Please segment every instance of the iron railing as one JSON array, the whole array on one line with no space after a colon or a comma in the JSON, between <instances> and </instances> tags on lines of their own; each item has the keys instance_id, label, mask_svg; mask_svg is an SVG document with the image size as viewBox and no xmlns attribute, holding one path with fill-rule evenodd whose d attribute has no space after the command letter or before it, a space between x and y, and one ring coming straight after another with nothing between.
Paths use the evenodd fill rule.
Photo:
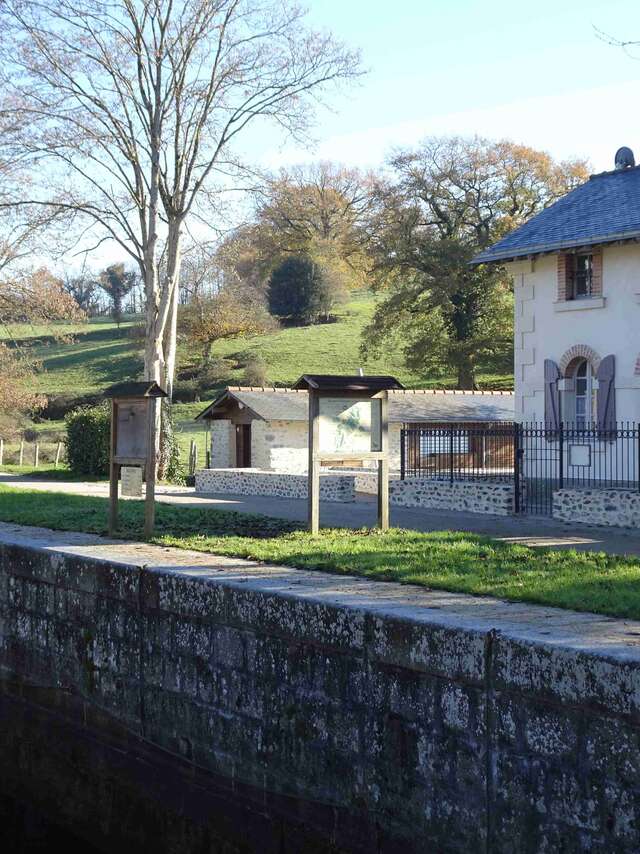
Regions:
<instances>
[{"instance_id":1,"label":"iron railing","mask_svg":"<svg viewBox=\"0 0 640 854\"><path fill-rule=\"evenodd\" d=\"M405 425L401 432L401 478L418 477L452 482L467 481L513 482L515 486L516 509L539 513L551 513L554 491L565 488L590 489L623 489L640 491L640 426L630 422L606 426L563 423L554 428L548 424L496 422L482 425Z\"/></svg>"},{"instance_id":2,"label":"iron railing","mask_svg":"<svg viewBox=\"0 0 640 854\"><path fill-rule=\"evenodd\" d=\"M510 422L497 422L485 425L421 425L416 427L406 426L401 430L401 478L416 477L450 481L491 479L509 481L513 479L514 463L514 425Z\"/></svg>"}]
</instances>

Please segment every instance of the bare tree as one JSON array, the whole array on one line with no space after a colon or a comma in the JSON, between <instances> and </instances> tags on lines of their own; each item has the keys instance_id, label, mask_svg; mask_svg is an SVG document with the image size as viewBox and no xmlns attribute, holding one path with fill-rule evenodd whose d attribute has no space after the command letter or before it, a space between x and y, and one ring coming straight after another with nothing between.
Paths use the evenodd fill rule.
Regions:
<instances>
[{"instance_id":1,"label":"bare tree","mask_svg":"<svg viewBox=\"0 0 640 854\"><path fill-rule=\"evenodd\" d=\"M188 220L198 215L238 165L232 147L239 135L260 117L299 137L307 131L314 101L327 84L348 80L359 73L358 57L328 35L306 29L303 12L287 0L5 0L1 7L3 29L2 64L3 85L29 118L26 130L12 136L12 153L47 175L47 181L28 203L57 206L64 187L64 208L82 216L94 246L112 238L138 263L145 286L146 306L145 378L162 383L171 394L175 367L177 310L182 236Z\"/></svg>"}]
</instances>

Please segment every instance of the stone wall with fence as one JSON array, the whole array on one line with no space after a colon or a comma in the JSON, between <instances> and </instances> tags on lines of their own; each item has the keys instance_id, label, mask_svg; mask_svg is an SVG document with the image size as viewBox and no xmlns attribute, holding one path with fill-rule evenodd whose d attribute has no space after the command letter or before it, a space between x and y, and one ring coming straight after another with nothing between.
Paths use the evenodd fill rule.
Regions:
<instances>
[{"instance_id":1,"label":"stone wall with fence","mask_svg":"<svg viewBox=\"0 0 640 854\"><path fill-rule=\"evenodd\" d=\"M566 522L619 527L640 528L640 491L627 489L582 488L578 489L565 488L553 492L553 517Z\"/></svg>"},{"instance_id":2,"label":"stone wall with fence","mask_svg":"<svg viewBox=\"0 0 640 854\"><path fill-rule=\"evenodd\" d=\"M308 495L308 479L306 475L250 469L203 469L196 472L195 479L196 492L201 493L269 496L283 498L306 499ZM341 502L351 502L355 500L355 476L351 474L340 474L333 472L322 472L320 476L320 496L322 500Z\"/></svg>"}]
</instances>

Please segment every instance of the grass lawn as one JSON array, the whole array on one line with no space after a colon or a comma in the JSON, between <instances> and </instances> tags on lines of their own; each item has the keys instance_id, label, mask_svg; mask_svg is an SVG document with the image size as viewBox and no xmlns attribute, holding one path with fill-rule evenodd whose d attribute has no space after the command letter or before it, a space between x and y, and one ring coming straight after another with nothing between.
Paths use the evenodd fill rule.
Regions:
<instances>
[{"instance_id":1,"label":"grass lawn","mask_svg":"<svg viewBox=\"0 0 640 854\"><path fill-rule=\"evenodd\" d=\"M301 530L298 524L271 518L210 509L157 504L157 544L341 574L364 576L374 580L416 584L431 588L481 595L492 595L506 600L529 602L640 620L640 563L638 559L598 553L534 549L461 532L423 533L396 529L385 533L375 531L327 530L314 537ZM0 521L102 534L106 533L107 499L66 495L0 486ZM142 540L143 501L125 501L120 503L121 535L129 539Z\"/></svg>"}]
</instances>

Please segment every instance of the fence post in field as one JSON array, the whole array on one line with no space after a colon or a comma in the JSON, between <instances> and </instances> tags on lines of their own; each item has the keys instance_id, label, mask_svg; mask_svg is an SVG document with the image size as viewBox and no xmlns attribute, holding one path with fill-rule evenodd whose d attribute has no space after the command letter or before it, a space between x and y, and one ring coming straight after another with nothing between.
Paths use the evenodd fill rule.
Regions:
<instances>
[{"instance_id":1,"label":"fence post in field","mask_svg":"<svg viewBox=\"0 0 640 854\"><path fill-rule=\"evenodd\" d=\"M20 444L19 459L19 465L21 466L23 465L24 451L24 440L21 440Z\"/></svg>"},{"instance_id":2,"label":"fence post in field","mask_svg":"<svg viewBox=\"0 0 640 854\"><path fill-rule=\"evenodd\" d=\"M57 468L59 464L62 447L62 442L58 442L57 445L55 459L54 467Z\"/></svg>"},{"instance_id":3,"label":"fence post in field","mask_svg":"<svg viewBox=\"0 0 640 854\"><path fill-rule=\"evenodd\" d=\"M39 444L36 442L34 446L34 467L37 468L39 463Z\"/></svg>"},{"instance_id":4,"label":"fence post in field","mask_svg":"<svg viewBox=\"0 0 640 854\"><path fill-rule=\"evenodd\" d=\"M4 464L3 463L4 445L4 440L0 438L0 465Z\"/></svg>"}]
</instances>

